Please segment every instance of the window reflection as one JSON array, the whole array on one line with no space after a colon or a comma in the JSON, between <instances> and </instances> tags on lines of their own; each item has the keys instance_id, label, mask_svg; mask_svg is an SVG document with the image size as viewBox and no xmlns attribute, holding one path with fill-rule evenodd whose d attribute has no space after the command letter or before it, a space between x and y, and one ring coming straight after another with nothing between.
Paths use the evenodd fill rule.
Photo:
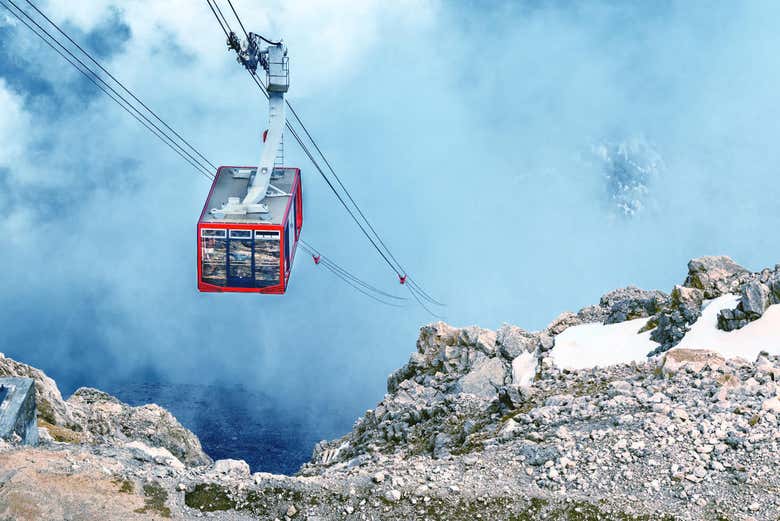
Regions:
<instances>
[{"instance_id":1,"label":"window reflection","mask_svg":"<svg viewBox=\"0 0 780 521\"><path fill-rule=\"evenodd\" d=\"M213 237L213 232L222 232L224 237L224 230L203 230L201 242L202 254L202 276L203 282L219 286L226 286L226 239Z\"/></svg>"},{"instance_id":2,"label":"window reflection","mask_svg":"<svg viewBox=\"0 0 780 521\"><path fill-rule=\"evenodd\" d=\"M279 232L265 231L255 231L255 248L254 252L255 270L255 287L266 287L280 284L280 255Z\"/></svg>"},{"instance_id":3,"label":"window reflection","mask_svg":"<svg viewBox=\"0 0 780 521\"><path fill-rule=\"evenodd\" d=\"M252 270L251 266L252 260L252 239L246 239L239 240L235 239L231 239L229 256L230 260L230 277L234 278L251 280L252 276Z\"/></svg>"}]
</instances>

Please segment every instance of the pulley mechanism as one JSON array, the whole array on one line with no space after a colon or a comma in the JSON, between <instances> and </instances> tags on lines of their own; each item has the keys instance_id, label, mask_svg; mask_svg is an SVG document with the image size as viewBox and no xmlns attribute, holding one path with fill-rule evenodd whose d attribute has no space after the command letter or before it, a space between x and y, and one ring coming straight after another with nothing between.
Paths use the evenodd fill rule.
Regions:
<instances>
[{"instance_id":1,"label":"pulley mechanism","mask_svg":"<svg viewBox=\"0 0 780 521\"><path fill-rule=\"evenodd\" d=\"M264 144L259 164L255 173L250 177L247 192L240 202L234 199L220 208L211 211L223 214L267 213L267 206L262 203L268 194L269 188L274 189L270 184L278 149L282 146L283 132L286 123L284 95L289 90L289 65L286 47L280 42L272 42L255 33L248 33L248 40L241 41L232 30L227 37L227 47L237 53L237 61L254 76L260 66L265 72L269 106L268 128L263 134ZM271 196L278 191L273 190Z\"/></svg>"}]
</instances>

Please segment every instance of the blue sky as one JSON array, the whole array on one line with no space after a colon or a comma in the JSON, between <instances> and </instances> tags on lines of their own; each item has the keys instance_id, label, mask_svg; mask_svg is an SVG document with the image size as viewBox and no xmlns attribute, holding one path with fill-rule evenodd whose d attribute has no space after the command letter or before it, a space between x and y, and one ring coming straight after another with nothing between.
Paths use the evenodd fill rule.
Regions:
<instances>
[{"instance_id":1,"label":"blue sky","mask_svg":"<svg viewBox=\"0 0 780 521\"><path fill-rule=\"evenodd\" d=\"M708 254L727 254L754 270L780 261L777 239L778 103L780 76L775 65L780 39L775 29L780 9L775 2L360 2L297 2L237 3L247 28L288 42L291 64L291 100L333 164L399 258L428 290L446 302L449 323L496 328L506 321L531 329L543 327L559 313L595 302L606 290L630 284L667 290L683 279L688 258ZM408 359L421 325L434 319L414 305L400 310L377 306L299 254L286 297L199 295L195 283L195 224L209 185L28 32L0 12L0 203L3 207L0 308L0 345L6 354L41 367L70 389L77 385L103 385L131 377L194 381L238 381L293 404L341 403L352 417L381 399L386 375ZM69 2L55 0L40 5L100 57L114 73L218 164L256 164L267 106L224 46L224 39L205 4L188 2ZM304 237L340 264L387 289L398 285L299 151L288 148L288 163L302 167L306 202ZM641 210L628 217L615 204L615 185L600 150L618 151L622 145L640 167L650 154L660 161L641 181Z\"/></svg>"}]
</instances>

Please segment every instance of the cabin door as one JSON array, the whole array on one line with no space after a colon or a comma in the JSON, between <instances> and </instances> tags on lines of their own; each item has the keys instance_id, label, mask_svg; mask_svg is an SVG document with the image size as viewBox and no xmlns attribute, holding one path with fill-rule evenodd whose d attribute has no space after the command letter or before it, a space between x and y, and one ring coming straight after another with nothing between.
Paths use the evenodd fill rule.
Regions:
<instances>
[{"instance_id":1,"label":"cabin door","mask_svg":"<svg viewBox=\"0 0 780 521\"><path fill-rule=\"evenodd\" d=\"M230 230L229 234L228 255L227 286L232 287L253 287L254 283L253 278L253 239L251 230Z\"/></svg>"}]
</instances>

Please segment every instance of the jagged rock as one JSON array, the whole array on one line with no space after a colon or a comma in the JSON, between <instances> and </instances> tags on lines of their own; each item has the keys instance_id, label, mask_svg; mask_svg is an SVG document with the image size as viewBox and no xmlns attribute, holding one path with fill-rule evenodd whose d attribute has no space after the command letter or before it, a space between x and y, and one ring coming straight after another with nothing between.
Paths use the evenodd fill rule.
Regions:
<instances>
[{"instance_id":1,"label":"jagged rock","mask_svg":"<svg viewBox=\"0 0 780 521\"><path fill-rule=\"evenodd\" d=\"M496 340L500 353L508 360L513 360L523 352L533 352L540 343L539 333L532 333L518 327L509 325L503 325L497 332Z\"/></svg>"},{"instance_id":2,"label":"jagged rock","mask_svg":"<svg viewBox=\"0 0 780 521\"><path fill-rule=\"evenodd\" d=\"M773 281L767 280L765 284L758 279L748 281L741 287L741 298L735 309L725 309L720 312L718 316L718 327L725 331L730 331L742 328L749 323L761 317L769 305L776 302L773 291L767 283L772 283Z\"/></svg>"},{"instance_id":3,"label":"jagged rock","mask_svg":"<svg viewBox=\"0 0 780 521\"><path fill-rule=\"evenodd\" d=\"M38 417L49 424L70 427L77 427L55 382L42 371L25 364L6 357L0 353L0 377L19 377L32 378L35 382L36 401Z\"/></svg>"},{"instance_id":4,"label":"jagged rock","mask_svg":"<svg viewBox=\"0 0 780 521\"><path fill-rule=\"evenodd\" d=\"M587 323L598 322L608 324L623 322L628 320L645 317L649 317L669 307L670 299L664 292L656 290L649 291L631 286L610 291L602 296L598 305L587 306L581 309L576 313L566 312L560 315L546 328L544 333L550 338L536 344L540 351L550 350L554 344L554 337L570 327Z\"/></svg>"},{"instance_id":5,"label":"jagged rock","mask_svg":"<svg viewBox=\"0 0 780 521\"><path fill-rule=\"evenodd\" d=\"M471 371L469 372L459 380L459 388L460 392L467 393L486 398L494 398L498 388L506 383L508 372L505 364L499 358L489 358L483 360L473 367Z\"/></svg>"},{"instance_id":6,"label":"jagged rock","mask_svg":"<svg viewBox=\"0 0 780 521\"><path fill-rule=\"evenodd\" d=\"M529 396L529 392L526 388L515 385L508 385L498 389L498 399L508 410L519 409L521 405L527 401Z\"/></svg>"},{"instance_id":7,"label":"jagged rock","mask_svg":"<svg viewBox=\"0 0 780 521\"><path fill-rule=\"evenodd\" d=\"M520 424L514 420L510 418L504 424L501 428L498 433L499 438L505 441L510 439L514 437L523 430Z\"/></svg>"},{"instance_id":8,"label":"jagged rock","mask_svg":"<svg viewBox=\"0 0 780 521\"><path fill-rule=\"evenodd\" d=\"M704 298L704 292L699 289L676 285L672 292L670 301L668 306L650 319L644 330L652 329L651 339L661 344L652 354L657 354L667 351L680 341L693 323L701 316L701 310Z\"/></svg>"},{"instance_id":9,"label":"jagged rock","mask_svg":"<svg viewBox=\"0 0 780 521\"><path fill-rule=\"evenodd\" d=\"M604 309L607 316L604 320L605 324L617 323L638 318L647 317L658 312L668 304L669 296L663 292L656 290L649 291L630 286L609 292L601 297L600 306Z\"/></svg>"},{"instance_id":10,"label":"jagged rock","mask_svg":"<svg viewBox=\"0 0 780 521\"><path fill-rule=\"evenodd\" d=\"M521 455L526 463L533 466L540 466L559 457L559 450L554 446L544 446L523 444L519 447L517 451L519 455Z\"/></svg>"},{"instance_id":11,"label":"jagged rock","mask_svg":"<svg viewBox=\"0 0 780 521\"><path fill-rule=\"evenodd\" d=\"M387 389L390 394L397 390L400 383L424 372L429 369L429 362L425 357L423 353L415 352L410 357L409 362L389 375L387 382Z\"/></svg>"},{"instance_id":12,"label":"jagged rock","mask_svg":"<svg viewBox=\"0 0 780 521\"><path fill-rule=\"evenodd\" d=\"M202 465L211 463L210 458L203 452L199 440L192 432L185 428L166 410L154 404L132 407L101 391L89 388L79 388L66 402L74 418L83 428L85 432L95 442L110 443L120 441L124 442L135 440L141 441L151 446L165 448L187 465Z\"/></svg>"},{"instance_id":13,"label":"jagged rock","mask_svg":"<svg viewBox=\"0 0 780 521\"><path fill-rule=\"evenodd\" d=\"M390 489L392 490L389 490L385 493L384 498L389 502L398 502L401 498L402 496L400 491L395 489Z\"/></svg>"},{"instance_id":14,"label":"jagged rock","mask_svg":"<svg viewBox=\"0 0 780 521\"><path fill-rule=\"evenodd\" d=\"M600 305L591 305L583 308L578 311L577 316L581 323L585 323L604 322L609 314L609 310L605 307Z\"/></svg>"},{"instance_id":15,"label":"jagged rock","mask_svg":"<svg viewBox=\"0 0 780 521\"><path fill-rule=\"evenodd\" d=\"M496 340L497 334L496 332L480 328L475 326L471 326L460 330L458 338L458 343L464 346L474 347L483 353L488 356L494 356L496 351Z\"/></svg>"},{"instance_id":16,"label":"jagged rock","mask_svg":"<svg viewBox=\"0 0 780 521\"><path fill-rule=\"evenodd\" d=\"M559 334L570 327L582 324L584 321L574 313L570 312L564 312L557 317L547 326L546 330L549 334L554 336Z\"/></svg>"},{"instance_id":17,"label":"jagged rock","mask_svg":"<svg viewBox=\"0 0 780 521\"><path fill-rule=\"evenodd\" d=\"M675 285L671 295L671 305L678 308L685 307L685 308L700 309L704 299L704 293L701 289L687 287L679 285Z\"/></svg>"},{"instance_id":18,"label":"jagged rock","mask_svg":"<svg viewBox=\"0 0 780 521\"><path fill-rule=\"evenodd\" d=\"M748 270L738 264L729 257L725 256L709 256L692 259L688 264L688 275L684 285L690 287L699 289L703 291L705 298L712 299L719 297L723 294L735 291L741 277L749 274Z\"/></svg>"},{"instance_id":19,"label":"jagged rock","mask_svg":"<svg viewBox=\"0 0 780 521\"><path fill-rule=\"evenodd\" d=\"M753 281L746 284L742 289L740 304L741 309L746 315L749 320L754 320L762 316L764 312L769 305L769 301L770 289L765 285L757 281Z\"/></svg>"}]
</instances>

